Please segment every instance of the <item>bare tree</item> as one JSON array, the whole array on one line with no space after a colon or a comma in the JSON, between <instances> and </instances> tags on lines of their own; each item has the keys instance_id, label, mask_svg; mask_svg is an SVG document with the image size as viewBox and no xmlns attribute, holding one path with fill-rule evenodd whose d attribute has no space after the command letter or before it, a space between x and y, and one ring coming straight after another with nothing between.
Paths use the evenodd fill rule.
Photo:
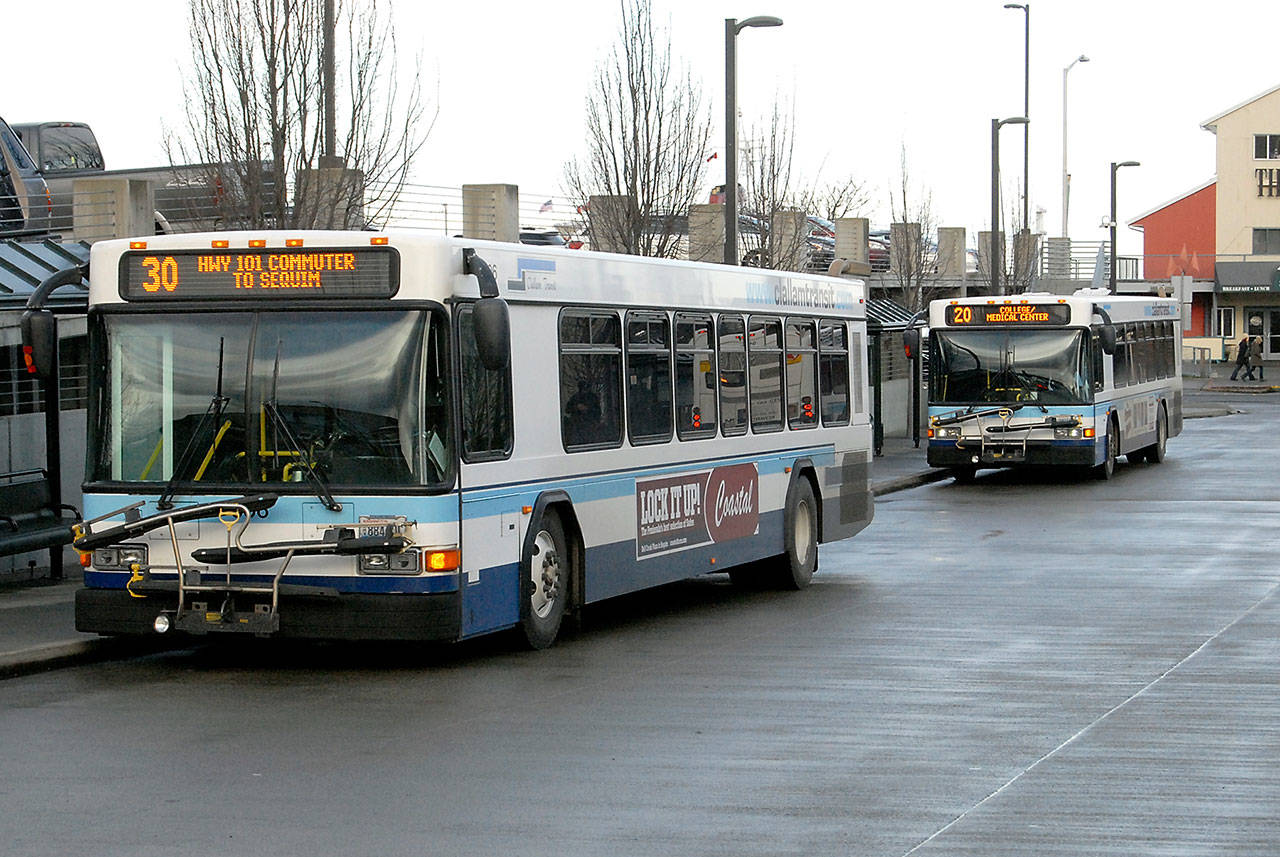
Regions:
<instances>
[{"instance_id":1,"label":"bare tree","mask_svg":"<svg viewBox=\"0 0 1280 857\"><path fill-rule=\"evenodd\" d=\"M645 256L674 257L680 253L688 210L703 186L711 131L710 111L687 71L673 72L669 34L653 26L650 0L619 0L622 19L618 41L607 60L598 65L594 84L587 100L587 153L581 161L574 159L565 165L565 189L587 219L593 243L599 248ZM592 196L616 197L610 204L591 205Z\"/></svg>"},{"instance_id":2,"label":"bare tree","mask_svg":"<svg viewBox=\"0 0 1280 857\"><path fill-rule=\"evenodd\" d=\"M184 88L187 99L186 136L170 139L169 159L206 164L208 185L215 190L212 217L225 227L362 226L383 217L401 193L413 161L431 128L421 129L424 110L417 68L403 89L399 80L396 41L387 2L373 0L336 1L334 36L338 80L335 86L337 145L334 161L323 158L324 100L321 47L324 40L324 0L190 0L189 29L193 65ZM290 180L296 182L291 199L287 189Z\"/></svg>"},{"instance_id":3,"label":"bare tree","mask_svg":"<svg viewBox=\"0 0 1280 857\"><path fill-rule=\"evenodd\" d=\"M889 198L892 223L904 226L890 233L891 264L888 279L897 285L897 295L904 306L913 313L924 309L930 301L943 295L947 290L941 286L936 247L929 238L936 233L937 226L932 211L932 200L930 191L916 189L911 182L906 147L900 149L900 167L897 187L890 191Z\"/></svg>"},{"instance_id":4,"label":"bare tree","mask_svg":"<svg viewBox=\"0 0 1280 857\"><path fill-rule=\"evenodd\" d=\"M810 213L828 220L833 221L846 217L857 216L869 205L870 197L865 185L852 176L848 176L829 183L817 183L811 192L811 199L807 209Z\"/></svg>"}]
</instances>

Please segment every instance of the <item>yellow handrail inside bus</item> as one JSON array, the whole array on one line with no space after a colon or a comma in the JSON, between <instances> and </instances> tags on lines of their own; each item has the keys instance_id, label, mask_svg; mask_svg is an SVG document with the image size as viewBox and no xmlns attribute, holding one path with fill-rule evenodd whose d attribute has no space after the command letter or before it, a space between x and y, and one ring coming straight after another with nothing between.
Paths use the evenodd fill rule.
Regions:
<instances>
[{"instance_id":1,"label":"yellow handrail inside bus","mask_svg":"<svg viewBox=\"0 0 1280 857\"><path fill-rule=\"evenodd\" d=\"M140 480L145 480L156 461L161 451L163 444L163 434L158 441L154 450L139 477Z\"/></svg>"},{"instance_id":2,"label":"yellow handrail inside bus","mask_svg":"<svg viewBox=\"0 0 1280 857\"><path fill-rule=\"evenodd\" d=\"M219 444L230 427L232 423L229 418L223 424L217 433L211 445L194 477L194 481L199 481L210 463L214 455Z\"/></svg>"}]
</instances>

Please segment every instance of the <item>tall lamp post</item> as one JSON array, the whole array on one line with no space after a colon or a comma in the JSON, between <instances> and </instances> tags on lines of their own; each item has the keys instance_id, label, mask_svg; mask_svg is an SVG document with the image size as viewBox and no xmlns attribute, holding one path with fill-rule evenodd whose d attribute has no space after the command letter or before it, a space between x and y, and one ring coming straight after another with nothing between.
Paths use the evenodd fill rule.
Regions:
<instances>
[{"instance_id":1,"label":"tall lamp post","mask_svg":"<svg viewBox=\"0 0 1280 857\"><path fill-rule=\"evenodd\" d=\"M1022 116L1029 121L1029 25L1030 11L1029 4L1006 3L1003 8L1010 9L1017 9L1024 12L1024 110ZM1029 219L1029 124L1024 124L1024 157L1022 225L1023 229L1029 230L1031 225Z\"/></svg>"},{"instance_id":2,"label":"tall lamp post","mask_svg":"<svg viewBox=\"0 0 1280 857\"><path fill-rule=\"evenodd\" d=\"M732 265L739 265L738 242L738 209L736 167L736 122L737 118L736 91L736 36L743 29L749 27L775 27L784 24L781 18L770 16L754 16L740 22L735 19L725 19L725 72L726 94L725 135L725 165L726 175L724 189L725 223L724 263Z\"/></svg>"},{"instance_id":3,"label":"tall lamp post","mask_svg":"<svg viewBox=\"0 0 1280 857\"><path fill-rule=\"evenodd\" d=\"M1028 125L1028 119L1024 116L1002 119L992 119L992 128L991 230L990 239L991 289L993 295L1000 295L1004 294L1001 280L1002 262L1001 258L1002 244L1000 228L999 165L999 129L1005 125L1012 124Z\"/></svg>"},{"instance_id":4,"label":"tall lamp post","mask_svg":"<svg viewBox=\"0 0 1280 857\"><path fill-rule=\"evenodd\" d=\"M1082 54L1063 69L1063 114L1062 131L1063 135L1062 152L1063 163L1062 172L1062 223L1061 236L1065 238L1069 237L1068 215L1069 209L1069 184L1070 180L1067 157L1068 145L1067 127L1068 113L1068 73L1075 64L1090 61L1088 57Z\"/></svg>"},{"instance_id":5,"label":"tall lamp post","mask_svg":"<svg viewBox=\"0 0 1280 857\"><path fill-rule=\"evenodd\" d=\"M1116 175L1119 168L1126 167L1135 167L1141 164L1136 161L1126 161L1122 162L1111 162L1110 167L1110 272L1109 278L1110 290L1114 295L1116 290L1117 270L1116 243L1117 239L1117 210Z\"/></svg>"}]
</instances>

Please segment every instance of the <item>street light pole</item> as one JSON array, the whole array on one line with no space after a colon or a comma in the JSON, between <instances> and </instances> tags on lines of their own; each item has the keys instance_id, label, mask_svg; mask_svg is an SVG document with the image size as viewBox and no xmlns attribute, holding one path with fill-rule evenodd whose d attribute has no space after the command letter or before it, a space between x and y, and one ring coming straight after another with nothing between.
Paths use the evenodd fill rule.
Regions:
<instances>
[{"instance_id":1,"label":"street light pole","mask_svg":"<svg viewBox=\"0 0 1280 857\"><path fill-rule=\"evenodd\" d=\"M1111 162L1110 167L1110 270L1109 281L1112 294L1116 293L1117 269L1116 245L1117 241L1117 189L1116 174L1118 169L1123 167L1140 166L1138 161L1125 161L1123 162Z\"/></svg>"},{"instance_id":2,"label":"street light pole","mask_svg":"<svg viewBox=\"0 0 1280 857\"><path fill-rule=\"evenodd\" d=\"M738 265L740 261L738 251L738 218L736 122L737 118L736 91L736 36L743 29L749 27L774 27L783 25L782 19L772 16L755 16L739 22L735 19L725 19L725 81L726 89L725 138L725 165L726 177L724 189L725 223L724 262L730 265Z\"/></svg>"},{"instance_id":3,"label":"street light pole","mask_svg":"<svg viewBox=\"0 0 1280 857\"><path fill-rule=\"evenodd\" d=\"M1068 219L1069 205L1069 184L1070 180L1067 157L1068 145L1067 125L1068 113L1068 74L1072 67L1077 63L1090 61L1088 57L1082 54L1063 69L1063 120L1062 124L1063 132L1062 155L1063 160L1062 177L1062 224L1061 235L1064 239L1069 237L1069 223Z\"/></svg>"},{"instance_id":4,"label":"street light pole","mask_svg":"<svg viewBox=\"0 0 1280 857\"><path fill-rule=\"evenodd\" d=\"M1028 124L1028 119L1024 116L1002 119L992 119L992 167L991 190L991 225L989 254L991 270L991 294L1002 295L1003 291L1001 280L1002 261L1001 257L1002 249L1000 226L999 163L999 129L1006 124Z\"/></svg>"},{"instance_id":5,"label":"street light pole","mask_svg":"<svg viewBox=\"0 0 1280 857\"><path fill-rule=\"evenodd\" d=\"M1024 14L1024 106L1023 117L1029 121L1029 29L1030 8L1028 4L1006 3L1003 8L1023 10ZM1023 214L1022 229L1030 230L1029 211L1029 124L1024 124L1024 164L1023 189Z\"/></svg>"}]
</instances>

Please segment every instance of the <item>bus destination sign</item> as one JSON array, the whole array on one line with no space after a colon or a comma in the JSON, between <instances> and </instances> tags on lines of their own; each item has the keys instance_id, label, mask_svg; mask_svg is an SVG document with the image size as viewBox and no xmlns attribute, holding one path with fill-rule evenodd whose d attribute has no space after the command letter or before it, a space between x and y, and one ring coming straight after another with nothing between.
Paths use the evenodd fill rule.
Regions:
<instances>
[{"instance_id":1,"label":"bus destination sign","mask_svg":"<svg viewBox=\"0 0 1280 857\"><path fill-rule=\"evenodd\" d=\"M198 250L184 249L128 252L121 258L120 293L125 300L193 300L232 299L250 301L297 298L389 298L398 290L398 253L390 247L329 249L269 248Z\"/></svg>"},{"instance_id":2,"label":"bus destination sign","mask_svg":"<svg viewBox=\"0 0 1280 857\"><path fill-rule=\"evenodd\" d=\"M946 323L951 326L1024 325L1066 325L1070 323L1071 309L1068 304L1010 303L977 304L952 304L947 307Z\"/></svg>"}]
</instances>

